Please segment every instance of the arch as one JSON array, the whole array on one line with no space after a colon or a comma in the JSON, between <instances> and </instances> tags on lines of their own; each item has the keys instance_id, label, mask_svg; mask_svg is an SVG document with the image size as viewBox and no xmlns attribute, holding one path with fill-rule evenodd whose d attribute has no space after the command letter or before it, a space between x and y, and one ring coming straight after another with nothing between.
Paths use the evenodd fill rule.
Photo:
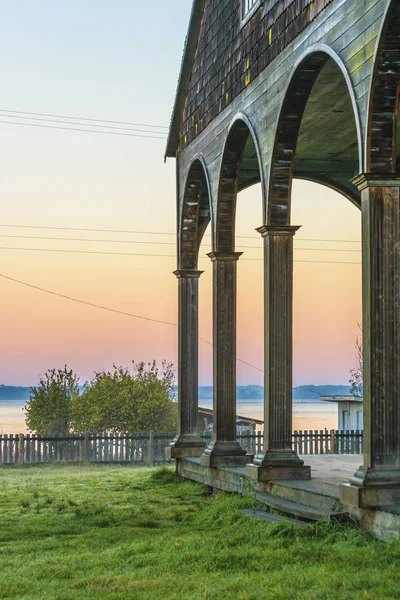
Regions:
<instances>
[{"instance_id":1,"label":"arch","mask_svg":"<svg viewBox=\"0 0 400 600\"><path fill-rule=\"evenodd\" d=\"M199 249L203 236L212 217L210 185L206 164L202 156L197 155L193 160L188 173L184 190L179 228L178 247L178 268L184 270L196 270L197 268Z\"/></svg>"},{"instance_id":2,"label":"arch","mask_svg":"<svg viewBox=\"0 0 400 600\"><path fill-rule=\"evenodd\" d=\"M388 4L384 15L375 53L373 71L370 88L368 114L366 145L366 172L373 173L397 173L400 169L399 154L397 150L398 124L400 73L400 45L398 35L400 24L400 3L396 0L391 0Z\"/></svg>"},{"instance_id":3,"label":"arch","mask_svg":"<svg viewBox=\"0 0 400 600\"><path fill-rule=\"evenodd\" d=\"M360 206L359 192L349 182L362 170L363 160L362 132L357 104L351 80L343 63L336 53L327 46L322 44L313 46L299 58L293 70L286 88L275 131L272 157L269 176L267 224L286 225L290 224L290 204L292 181L297 175L302 179L308 179L328 186L344 194L356 205ZM330 132L332 138L327 145L326 140Z\"/></svg>"},{"instance_id":4,"label":"arch","mask_svg":"<svg viewBox=\"0 0 400 600\"><path fill-rule=\"evenodd\" d=\"M220 171L218 191L218 198L216 214L215 250L229 252L235 250L235 229L237 192L257 183L264 183L260 149L257 137L250 121L246 115L239 113L233 120L229 128L222 156ZM266 186L262 185L263 194ZM263 200L263 208L265 203Z\"/></svg>"}]
</instances>

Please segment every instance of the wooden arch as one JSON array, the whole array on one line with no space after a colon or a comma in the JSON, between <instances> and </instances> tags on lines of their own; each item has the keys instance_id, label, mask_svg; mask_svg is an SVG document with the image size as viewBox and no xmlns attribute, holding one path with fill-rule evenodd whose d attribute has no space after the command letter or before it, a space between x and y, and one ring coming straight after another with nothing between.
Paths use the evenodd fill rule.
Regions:
<instances>
[{"instance_id":1,"label":"wooden arch","mask_svg":"<svg viewBox=\"0 0 400 600\"><path fill-rule=\"evenodd\" d=\"M199 250L202 238L211 219L211 200L209 182L207 170L204 161L201 157L196 157L191 164L185 185L180 222L178 246L178 268L184 270L196 270L197 268Z\"/></svg>"},{"instance_id":2,"label":"wooden arch","mask_svg":"<svg viewBox=\"0 0 400 600\"><path fill-rule=\"evenodd\" d=\"M259 182L263 182L263 174L261 164L261 156L257 138L249 120L245 115L241 114L235 118L230 127L224 148L220 170L216 219L215 250L219 252L230 252L235 250L235 228L237 195L239 191Z\"/></svg>"},{"instance_id":3,"label":"wooden arch","mask_svg":"<svg viewBox=\"0 0 400 600\"><path fill-rule=\"evenodd\" d=\"M330 63L340 75L338 81L348 93L345 99L351 106L351 123L354 146L354 169L347 177L347 182L358 174L362 168L362 137L357 105L348 75L340 60L330 48L325 47L311 49L297 64L290 79L281 108L276 128L274 145L270 169L267 214L267 224L276 225L290 225L291 191L293 178L297 176L295 167L296 153L298 149L299 136L308 102L318 78L324 68ZM359 207L360 201L357 191L349 185L345 187L331 175L316 171L310 172L299 170L298 175L300 179L307 179L335 189L346 196ZM312 135L321 124L311 122L310 127ZM318 111L318 102L313 110ZM315 158L318 163L318 154ZM325 108L321 107L321 113Z\"/></svg>"},{"instance_id":4,"label":"wooden arch","mask_svg":"<svg viewBox=\"0 0 400 600\"><path fill-rule=\"evenodd\" d=\"M397 137L400 79L400 40L399 36L400 24L400 4L398 0L391 0L386 13L380 35L375 58L373 75L371 81L366 150L366 171L370 173L395 173L399 170L397 154Z\"/></svg>"}]
</instances>

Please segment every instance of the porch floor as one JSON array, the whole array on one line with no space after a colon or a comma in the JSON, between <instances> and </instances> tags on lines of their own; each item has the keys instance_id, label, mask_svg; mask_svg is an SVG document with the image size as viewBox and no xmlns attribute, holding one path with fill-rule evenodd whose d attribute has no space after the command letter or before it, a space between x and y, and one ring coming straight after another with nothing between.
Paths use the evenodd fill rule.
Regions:
<instances>
[{"instance_id":1,"label":"porch floor","mask_svg":"<svg viewBox=\"0 0 400 600\"><path fill-rule=\"evenodd\" d=\"M339 485L348 481L362 463L362 457L358 455L307 455L302 457L306 465L311 466L311 479L307 481L279 481L279 485L295 489L339 499ZM242 487L246 476L244 467L221 467L217 469L211 469L200 467L200 458L183 458L179 462L182 467L177 470L185 477L206 483L214 487L228 491L241 491L237 489L227 489L223 482L230 481L233 487Z\"/></svg>"}]
</instances>

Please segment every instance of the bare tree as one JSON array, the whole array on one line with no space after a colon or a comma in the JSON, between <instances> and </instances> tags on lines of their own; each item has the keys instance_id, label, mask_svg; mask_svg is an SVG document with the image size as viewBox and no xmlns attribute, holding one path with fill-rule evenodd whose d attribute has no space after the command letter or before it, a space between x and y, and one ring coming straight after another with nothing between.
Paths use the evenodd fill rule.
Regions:
<instances>
[{"instance_id":1,"label":"bare tree","mask_svg":"<svg viewBox=\"0 0 400 600\"><path fill-rule=\"evenodd\" d=\"M359 331L359 335L357 335L355 344L356 362L356 366L350 370L350 376L349 380L350 386L350 392L352 396L357 397L363 397L363 335L362 326L358 323Z\"/></svg>"}]
</instances>

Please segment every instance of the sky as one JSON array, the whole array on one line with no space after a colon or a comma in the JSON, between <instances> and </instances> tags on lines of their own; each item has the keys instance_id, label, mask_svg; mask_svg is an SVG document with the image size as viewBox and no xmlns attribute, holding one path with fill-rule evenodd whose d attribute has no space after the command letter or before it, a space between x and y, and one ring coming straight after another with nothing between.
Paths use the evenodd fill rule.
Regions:
<instances>
[{"instance_id":1,"label":"sky","mask_svg":"<svg viewBox=\"0 0 400 600\"><path fill-rule=\"evenodd\" d=\"M164 163L165 140L20 125L16 123L66 127L63 123L28 120L14 111L167 126L170 119L192 1L139 3L135 0L70 0L66 2L20 0L3 4L0 24L1 82L0 121L0 274L64 295L125 312L172 323L177 323L177 282L171 272L176 268L174 235L176 219L174 159ZM334 191L308 182L295 181L293 192L292 223L302 226L295 243L294 300L294 384L347 383L349 370L355 363L354 344L361 315L361 269L360 236L360 211ZM131 360L170 360L177 364L177 327L116 314L39 291L0 277L1 336L0 341L0 383L8 385L33 385L48 368L70 365L85 382L97 370L129 364ZM260 187L256 186L238 195L237 228L238 246L247 245L238 266L238 357L262 370L263 364L263 304L262 243L254 229L262 224ZM199 265L205 271L200 284L200 335L212 340L212 289L210 259L201 257ZM200 384L212 384L212 350L200 341ZM238 362L237 384L262 384L262 372ZM58 227L142 232L134 234L47 229L38 227ZM352 240L346 243L303 241L299 239ZM68 240L30 239L34 237L73 238ZM206 237L200 255L208 251ZM81 249L94 254L72 252Z\"/></svg>"}]
</instances>

